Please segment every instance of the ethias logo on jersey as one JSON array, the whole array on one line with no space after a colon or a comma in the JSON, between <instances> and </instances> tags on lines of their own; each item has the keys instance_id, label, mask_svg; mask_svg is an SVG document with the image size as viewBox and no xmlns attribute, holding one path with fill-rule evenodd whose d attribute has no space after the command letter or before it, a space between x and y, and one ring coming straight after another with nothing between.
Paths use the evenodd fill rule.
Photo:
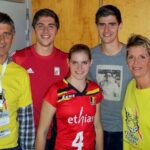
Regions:
<instances>
[{"instance_id":1,"label":"ethias logo on jersey","mask_svg":"<svg viewBox=\"0 0 150 150\"><path fill-rule=\"evenodd\" d=\"M74 115L73 117L69 117L68 119L68 123L71 124L79 124L83 125L85 123L89 123L94 121L94 116L90 116L86 114L83 114L83 110L84 110L82 106L81 109L79 113L79 115Z\"/></svg>"}]
</instances>

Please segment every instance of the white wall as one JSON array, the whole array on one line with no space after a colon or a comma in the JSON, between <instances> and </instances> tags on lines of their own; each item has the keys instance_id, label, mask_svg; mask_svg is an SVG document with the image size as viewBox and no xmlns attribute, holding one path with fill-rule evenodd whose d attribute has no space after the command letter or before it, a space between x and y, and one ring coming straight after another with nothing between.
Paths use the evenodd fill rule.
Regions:
<instances>
[{"instance_id":1,"label":"white wall","mask_svg":"<svg viewBox=\"0 0 150 150\"><path fill-rule=\"evenodd\" d=\"M22 3L12 2L10 2L6 0L7 1L0 0L0 12L4 12L8 14L13 20L15 24L16 31L15 40L12 46L11 51L13 50L17 50L27 46L31 43L31 11L31 0L24 0L19 1ZM29 21L26 15L27 8L29 8Z\"/></svg>"}]
</instances>

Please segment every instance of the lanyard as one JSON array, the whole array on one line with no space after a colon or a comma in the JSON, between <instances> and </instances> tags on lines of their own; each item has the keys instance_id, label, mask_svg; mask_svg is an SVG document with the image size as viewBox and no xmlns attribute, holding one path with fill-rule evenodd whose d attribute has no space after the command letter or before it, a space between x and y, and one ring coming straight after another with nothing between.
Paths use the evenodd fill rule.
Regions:
<instances>
[{"instance_id":1,"label":"lanyard","mask_svg":"<svg viewBox=\"0 0 150 150\"><path fill-rule=\"evenodd\" d=\"M0 93L2 93L2 77L3 77L6 70L8 59L3 63L2 68L2 70L0 76Z\"/></svg>"}]
</instances>

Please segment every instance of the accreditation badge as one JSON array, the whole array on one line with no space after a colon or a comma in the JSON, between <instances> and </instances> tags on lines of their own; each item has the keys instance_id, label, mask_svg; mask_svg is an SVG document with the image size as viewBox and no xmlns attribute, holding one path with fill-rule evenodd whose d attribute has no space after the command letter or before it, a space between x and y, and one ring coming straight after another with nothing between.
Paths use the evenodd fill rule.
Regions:
<instances>
[{"instance_id":1,"label":"accreditation badge","mask_svg":"<svg viewBox=\"0 0 150 150\"><path fill-rule=\"evenodd\" d=\"M10 134L10 129L7 129L0 131L0 138L4 137Z\"/></svg>"},{"instance_id":2,"label":"accreditation badge","mask_svg":"<svg viewBox=\"0 0 150 150\"><path fill-rule=\"evenodd\" d=\"M9 113L7 109L6 100L4 96L4 92L3 90L0 94L0 126L3 126L9 124L10 120L9 117Z\"/></svg>"},{"instance_id":3,"label":"accreditation badge","mask_svg":"<svg viewBox=\"0 0 150 150\"><path fill-rule=\"evenodd\" d=\"M5 112L0 112L0 126L3 126L9 124L10 121L8 111L3 111Z\"/></svg>"}]
</instances>

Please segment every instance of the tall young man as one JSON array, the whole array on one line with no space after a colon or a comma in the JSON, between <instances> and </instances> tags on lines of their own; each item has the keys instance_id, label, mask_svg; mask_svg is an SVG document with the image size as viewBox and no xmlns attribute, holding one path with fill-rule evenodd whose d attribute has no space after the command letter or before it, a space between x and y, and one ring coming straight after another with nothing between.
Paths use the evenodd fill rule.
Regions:
<instances>
[{"instance_id":1,"label":"tall young man","mask_svg":"<svg viewBox=\"0 0 150 150\"><path fill-rule=\"evenodd\" d=\"M13 41L13 39L15 35L15 28L13 20L6 14L1 12L0 13L0 149L5 150L34 150L35 131L34 128L33 113L32 100L29 79L29 77L24 68L11 61L11 59L8 54L8 50L9 51Z\"/></svg>"},{"instance_id":2,"label":"tall young man","mask_svg":"<svg viewBox=\"0 0 150 150\"><path fill-rule=\"evenodd\" d=\"M100 38L101 40L101 44L99 44L95 47L92 50L93 63L89 72L89 77L93 80L100 84L103 89L104 95L104 99L101 104L101 117L104 130L104 150L122 150L122 124L121 113L122 105L126 88L128 82L131 78L126 61L125 57L126 53L126 46L120 42L118 37L118 33L121 28L122 24L122 20L120 12L115 6L109 5L105 5L98 9L95 20ZM112 82L110 82L110 75L113 82L114 86L112 86Z\"/></svg>"},{"instance_id":3,"label":"tall young man","mask_svg":"<svg viewBox=\"0 0 150 150\"><path fill-rule=\"evenodd\" d=\"M33 98L34 113L35 125L36 129L37 129L39 121L40 113L43 100L43 98L49 86L56 82L57 82L67 75L68 71L67 58L67 54L54 47L54 41L59 28L59 19L55 12L49 9L42 9L38 11L37 11L33 19L33 21L32 25L34 29L36 38L36 43L29 47L28 47L16 52L13 56L14 61L22 66L26 69L29 74L31 83L32 94ZM47 145L46 149L53 149L51 144L50 144L50 140ZM51 137L51 127L48 134L48 139L52 138Z\"/></svg>"}]
</instances>

